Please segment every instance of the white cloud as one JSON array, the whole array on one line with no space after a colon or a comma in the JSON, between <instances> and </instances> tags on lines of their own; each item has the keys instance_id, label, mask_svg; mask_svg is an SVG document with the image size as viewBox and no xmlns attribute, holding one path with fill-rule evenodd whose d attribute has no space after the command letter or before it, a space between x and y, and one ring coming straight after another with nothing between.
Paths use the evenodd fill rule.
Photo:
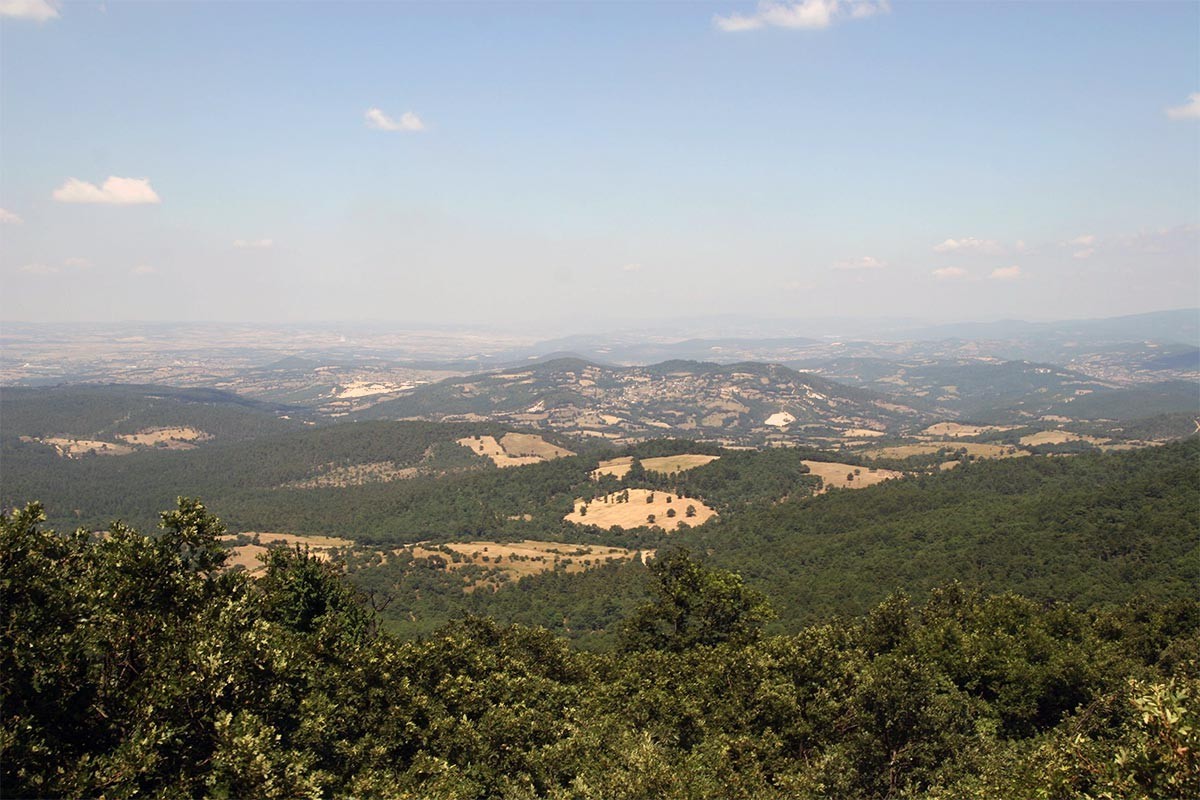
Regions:
<instances>
[{"instance_id":1,"label":"white cloud","mask_svg":"<svg viewBox=\"0 0 1200 800\"><path fill-rule=\"evenodd\" d=\"M79 257L72 257L64 259L63 264L65 267L77 269L89 269L92 265L88 259Z\"/></svg>"},{"instance_id":2,"label":"white cloud","mask_svg":"<svg viewBox=\"0 0 1200 800\"><path fill-rule=\"evenodd\" d=\"M2 208L0 208L0 224L22 224L23 220L19 215Z\"/></svg>"},{"instance_id":3,"label":"white cloud","mask_svg":"<svg viewBox=\"0 0 1200 800\"><path fill-rule=\"evenodd\" d=\"M1082 260L1089 258L1096 253L1095 248L1088 247L1077 251L1071 256L1075 259Z\"/></svg>"},{"instance_id":4,"label":"white cloud","mask_svg":"<svg viewBox=\"0 0 1200 800\"><path fill-rule=\"evenodd\" d=\"M56 266L39 263L23 264L19 269L24 273L39 275L52 275L60 272L60 268Z\"/></svg>"},{"instance_id":5,"label":"white cloud","mask_svg":"<svg viewBox=\"0 0 1200 800\"><path fill-rule=\"evenodd\" d=\"M1164 109L1167 117L1174 120L1200 118L1200 93L1191 93L1187 102L1181 105Z\"/></svg>"},{"instance_id":6,"label":"white cloud","mask_svg":"<svg viewBox=\"0 0 1200 800\"><path fill-rule=\"evenodd\" d=\"M60 16L57 9L58 3L51 0L0 0L0 17L7 17L33 20L39 22L55 19Z\"/></svg>"},{"instance_id":7,"label":"white cloud","mask_svg":"<svg viewBox=\"0 0 1200 800\"><path fill-rule=\"evenodd\" d=\"M238 239L233 242L233 247L239 249L267 249L273 247L274 241L269 238L261 238L263 239L250 240Z\"/></svg>"},{"instance_id":8,"label":"white cloud","mask_svg":"<svg viewBox=\"0 0 1200 800\"><path fill-rule=\"evenodd\" d=\"M623 271L628 272L640 272L642 269L642 265L639 263L626 263L622 268Z\"/></svg>"},{"instance_id":9,"label":"white cloud","mask_svg":"<svg viewBox=\"0 0 1200 800\"><path fill-rule=\"evenodd\" d=\"M109 176L101 187L71 177L53 193L54 200L67 203L85 203L127 205L161 203L160 199L146 178L125 178Z\"/></svg>"},{"instance_id":10,"label":"white cloud","mask_svg":"<svg viewBox=\"0 0 1200 800\"><path fill-rule=\"evenodd\" d=\"M855 259L839 261L833 268L841 270L878 269L886 267L887 263L871 256L863 256Z\"/></svg>"},{"instance_id":11,"label":"white cloud","mask_svg":"<svg viewBox=\"0 0 1200 800\"><path fill-rule=\"evenodd\" d=\"M966 270L958 267L947 267L932 270L932 275L939 279L951 279L964 277L968 274Z\"/></svg>"},{"instance_id":12,"label":"white cloud","mask_svg":"<svg viewBox=\"0 0 1200 800\"><path fill-rule=\"evenodd\" d=\"M140 265L133 267L129 272L134 275L148 275L157 273L157 269L153 266L147 265Z\"/></svg>"},{"instance_id":13,"label":"white cloud","mask_svg":"<svg viewBox=\"0 0 1200 800\"><path fill-rule=\"evenodd\" d=\"M763 0L752 15L733 13L726 15L714 15L713 20L714 27L726 32L743 32L770 26L791 29L818 30L827 28L842 19L862 19L890 11L890 0L797 0L793 2L774 2Z\"/></svg>"},{"instance_id":14,"label":"white cloud","mask_svg":"<svg viewBox=\"0 0 1200 800\"><path fill-rule=\"evenodd\" d=\"M996 280L1014 280L1021 276L1022 272L1020 266L1014 265L1009 267L997 268L992 271L989 277Z\"/></svg>"},{"instance_id":15,"label":"white cloud","mask_svg":"<svg viewBox=\"0 0 1200 800\"><path fill-rule=\"evenodd\" d=\"M953 252L964 250L972 250L984 253L998 253L1001 249L999 244L993 240L984 240L973 237L966 237L959 239L949 238L932 248L938 253Z\"/></svg>"},{"instance_id":16,"label":"white cloud","mask_svg":"<svg viewBox=\"0 0 1200 800\"><path fill-rule=\"evenodd\" d=\"M413 112L407 111L402 114L399 120L394 120L379 108L370 108L365 112L364 117L367 127L378 130L388 131L419 132L425 129L423 121Z\"/></svg>"},{"instance_id":17,"label":"white cloud","mask_svg":"<svg viewBox=\"0 0 1200 800\"><path fill-rule=\"evenodd\" d=\"M1084 234L1067 241L1065 244L1079 246L1090 246L1094 244L1096 240L1096 236L1089 234Z\"/></svg>"}]
</instances>

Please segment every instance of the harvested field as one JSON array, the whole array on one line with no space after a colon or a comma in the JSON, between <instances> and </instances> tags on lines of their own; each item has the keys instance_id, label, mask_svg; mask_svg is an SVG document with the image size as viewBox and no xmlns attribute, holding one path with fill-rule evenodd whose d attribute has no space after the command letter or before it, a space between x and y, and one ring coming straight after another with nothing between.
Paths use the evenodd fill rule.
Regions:
<instances>
[{"instance_id":1,"label":"harvested field","mask_svg":"<svg viewBox=\"0 0 1200 800\"><path fill-rule=\"evenodd\" d=\"M1096 437L1083 435L1063 430L1053 430L1051 431L1043 431L1023 437L1019 440L1021 444L1029 446L1062 444L1077 441L1082 441L1094 444L1104 444L1110 440Z\"/></svg>"},{"instance_id":2,"label":"harvested field","mask_svg":"<svg viewBox=\"0 0 1200 800\"><path fill-rule=\"evenodd\" d=\"M821 493L831 488L858 489L877 484L887 480L903 477L904 473L892 470L867 468L854 465L832 462L805 461L801 462L808 467L811 473L823 479Z\"/></svg>"},{"instance_id":3,"label":"harvested field","mask_svg":"<svg viewBox=\"0 0 1200 800\"><path fill-rule=\"evenodd\" d=\"M869 438L886 436L885 432L864 428L852 428L842 432L842 436L846 438Z\"/></svg>"},{"instance_id":4,"label":"harvested field","mask_svg":"<svg viewBox=\"0 0 1200 800\"><path fill-rule=\"evenodd\" d=\"M627 548L546 541L525 540L520 542L504 543L485 541L437 544L423 543L396 549L393 553L410 552L415 560L439 557L445 561L447 569L460 569L469 565L488 567L502 571L513 580L555 570L579 572L611 562L635 559L645 561L653 557L655 550L632 550Z\"/></svg>"},{"instance_id":5,"label":"harvested field","mask_svg":"<svg viewBox=\"0 0 1200 800\"><path fill-rule=\"evenodd\" d=\"M264 532L265 533L246 532L240 536L256 537L257 542L232 547L230 559L226 562L227 567L241 566L252 574L263 571L263 566L257 558L272 546L286 546L307 545L311 554L320 559L329 560L332 550L353 545L351 540L336 537L318 536L302 536L293 534ZM238 538L239 534L227 534L219 538L230 543Z\"/></svg>"},{"instance_id":6,"label":"harvested field","mask_svg":"<svg viewBox=\"0 0 1200 800\"><path fill-rule=\"evenodd\" d=\"M577 499L573 512L563 517L565 521L604 528L618 527L628 529L649 525L668 531L675 530L682 522L692 526L699 525L716 516L716 512L697 498L682 498L663 492L644 489L627 489L586 502ZM692 516L688 516L689 506L692 510ZM670 516L671 511L675 511L675 516Z\"/></svg>"},{"instance_id":7,"label":"harvested field","mask_svg":"<svg viewBox=\"0 0 1200 800\"><path fill-rule=\"evenodd\" d=\"M983 426L964 424L953 422L940 422L926 428L921 433L925 435L948 438L974 437L985 433L998 431L1011 430L1017 426Z\"/></svg>"},{"instance_id":8,"label":"harvested field","mask_svg":"<svg viewBox=\"0 0 1200 800\"><path fill-rule=\"evenodd\" d=\"M131 445L96 440L67 437L20 437L24 441L34 441L52 446L60 457L76 459L89 455L126 455L136 451Z\"/></svg>"},{"instance_id":9,"label":"harvested field","mask_svg":"<svg viewBox=\"0 0 1200 800\"><path fill-rule=\"evenodd\" d=\"M886 458L901 459L944 452L951 454L966 451L966 455L978 458L1008 458L1031 455L1028 451L1012 445L951 441L944 441L876 448L860 451L863 456L871 458Z\"/></svg>"},{"instance_id":10,"label":"harvested field","mask_svg":"<svg viewBox=\"0 0 1200 800\"><path fill-rule=\"evenodd\" d=\"M209 434L191 427L164 427L143 429L133 434L120 435L116 437L131 445L154 447L162 446L169 449L192 449L197 442L207 441L212 438Z\"/></svg>"},{"instance_id":11,"label":"harvested field","mask_svg":"<svg viewBox=\"0 0 1200 800\"><path fill-rule=\"evenodd\" d=\"M699 467L719 459L719 456L699 454L683 454L674 456L654 457L640 460L643 467L646 471L669 474L673 474ZM604 475L611 475L619 479L624 477L632 466L633 456L624 456L600 462L597 469L592 472L592 478L598 478Z\"/></svg>"},{"instance_id":12,"label":"harvested field","mask_svg":"<svg viewBox=\"0 0 1200 800\"><path fill-rule=\"evenodd\" d=\"M472 450L476 454L490 458L496 466L503 468L535 463L573 455L573 452L547 442L540 436L535 434L505 433L498 442L493 436L467 437L457 440L457 443Z\"/></svg>"}]
</instances>

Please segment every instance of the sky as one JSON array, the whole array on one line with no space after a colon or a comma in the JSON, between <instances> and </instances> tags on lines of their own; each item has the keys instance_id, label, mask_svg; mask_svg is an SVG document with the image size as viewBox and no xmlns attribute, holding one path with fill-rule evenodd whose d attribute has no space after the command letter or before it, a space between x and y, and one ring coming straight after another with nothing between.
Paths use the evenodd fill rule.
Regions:
<instances>
[{"instance_id":1,"label":"sky","mask_svg":"<svg viewBox=\"0 0 1200 800\"><path fill-rule=\"evenodd\" d=\"M0 0L0 321L356 321L539 328L559 333L725 314L776 318L902 316L932 321L1101 317L1200 305L1200 3L952 3L852 0L750 3L71 2Z\"/></svg>"}]
</instances>

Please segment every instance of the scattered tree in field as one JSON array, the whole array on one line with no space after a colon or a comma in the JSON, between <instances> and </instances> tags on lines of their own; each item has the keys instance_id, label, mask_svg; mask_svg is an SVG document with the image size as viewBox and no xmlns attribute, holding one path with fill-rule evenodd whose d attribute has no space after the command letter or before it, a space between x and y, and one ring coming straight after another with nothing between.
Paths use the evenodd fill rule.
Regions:
<instances>
[{"instance_id":1,"label":"scattered tree in field","mask_svg":"<svg viewBox=\"0 0 1200 800\"><path fill-rule=\"evenodd\" d=\"M667 509L666 515L668 518L672 518L676 517L676 512L674 508Z\"/></svg>"},{"instance_id":2,"label":"scattered tree in field","mask_svg":"<svg viewBox=\"0 0 1200 800\"><path fill-rule=\"evenodd\" d=\"M689 504L686 508L685 513L685 517L690 518L695 517L697 513L696 509L694 505Z\"/></svg>"}]
</instances>

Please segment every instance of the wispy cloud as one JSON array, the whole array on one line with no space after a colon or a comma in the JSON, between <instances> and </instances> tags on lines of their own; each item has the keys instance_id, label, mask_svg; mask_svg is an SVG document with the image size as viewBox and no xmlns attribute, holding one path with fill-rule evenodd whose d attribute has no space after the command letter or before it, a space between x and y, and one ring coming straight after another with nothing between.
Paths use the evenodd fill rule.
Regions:
<instances>
[{"instance_id":1,"label":"wispy cloud","mask_svg":"<svg viewBox=\"0 0 1200 800\"><path fill-rule=\"evenodd\" d=\"M51 0L0 0L0 17L4 17L33 20L39 22L44 22L51 19L59 18L58 3Z\"/></svg>"},{"instance_id":2,"label":"wispy cloud","mask_svg":"<svg viewBox=\"0 0 1200 800\"><path fill-rule=\"evenodd\" d=\"M162 202L146 178L126 178L111 176L100 186L71 177L53 193L54 199L65 203L111 204L118 205L155 204Z\"/></svg>"},{"instance_id":3,"label":"wispy cloud","mask_svg":"<svg viewBox=\"0 0 1200 800\"><path fill-rule=\"evenodd\" d=\"M1021 268L1016 265L993 269L989 276L990 279L999 280L1014 280L1020 277L1022 273Z\"/></svg>"},{"instance_id":4,"label":"wispy cloud","mask_svg":"<svg viewBox=\"0 0 1200 800\"><path fill-rule=\"evenodd\" d=\"M157 268L153 266L144 264L142 265L137 265L130 269L130 273L134 275L149 275L157 273Z\"/></svg>"},{"instance_id":5,"label":"wispy cloud","mask_svg":"<svg viewBox=\"0 0 1200 800\"><path fill-rule=\"evenodd\" d=\"M63 264L66 267L76 269L89 269L92 265L91 261L85 258L77 257L72 257L64 259Z\"/></svg>"},{"instance_id":6,"label":"wispy cloud","mask_svg":"<svg viewBox=\"0 0 1200 800\"><path fill-rule=\"evenodd\" d=\"M795 2L773 2L766 0L759 3L754 13L747 15L736 13L714 16L713 25L724 32L742 32L770 27L811 30L825 29L844 19L862 19L890 11L890 0L799 0Z\"/></svg>"},{"instance_id":7,"label":"wispy cloud","mask_svg":"<svg viewBox=\"0 0 1200 800\"><path fill-rule=\"evenodd\" d=\"M1076 246L1090 246L1094 244L1096 240L1095 236L1091 234L1084 234L1086 235L1081 235L1067 241L1066 244Z\"/></svg>"},{"instance_id":8,"label":"wispy cloud","mask_svg":"<svg viewBox=\"0 0 1200 800\"><path fill-rule=\"evenodd\" d=\"M22 224L23 220L19 215L2 208L0 208L0 224Z\"/></svg>"},{"instance_id":9,"label":"wispy cloud","mask_svg":"<svg viewBox=\"0 0 1200 800\"><path fill-rule=\"evenodd\" d=\"M419 116L410 111L404 112L397 121L378 108L370 108L365 112L364 117L367 127L378 130L394 132L419 132L425 129L424 123Z\"/></svg>"},{"instance_id":10,"label":"wispy cloud","mask_svg":"<svg viewBox=\"0 0 1200 800\"><path fill-rule=\"evenodd\" d=\"M1079 260L1084 260L1089 258L1096 253L1095 248L1088 247L1077 251L1072 254L1072 258Z\"/></svg>"},{"instance_id":11,"label":"wispy cloud","mask_svg":"<svg viewBox=\"0 0 1200 800\"><path fill-rule=\"evenodd\" d=\"M640 272L643 268L640 263L628 263L622 266L622 271L627 272Z\"/></svg>"},{"instance_id":12,"label":"wispy cloud","mask_svg":"<svg viewBox=\"0 0 1200 800\"><path fill-rule=\"evenodd\" d=\"M932 275L939 279L953 279L967 277L967 270L957 267L946 267L932 270Z\"/></svg>"},{"instance_id":13,"label":"wispy cloud","mask_svg":"<svg viewBox=\"0 0 1200 800\"><path fill-rule=\"evenodd\" d=\"M68 270L83 270L90 269L92 264L88 259L77 257L70 257L63 260L61 265L49 264L38 262L23 265L18 268L22 273L47 276L56 275Z\"/></svg>"},{"instance_id":14,"label":"wispy cloud","mask_svg":"<svg viewBox=\"0 0 1200 800\"><path fill-rule=\"evenodd\" d=\"M878 269L886 267L887 263L869 255L857 258L840 261L835 264L834 268L840 270L849 270Z\"/></svg>"},{"instance_id":15,"label":"wispy cloud","mask_svg":"<svg viewBox=\"0 0 1200 800\"><path fill-rule=\"evenodd\" d=\"M239 249L268 249L274 246L273 239L267 238L248 240L238 239L233 242L233 247Z\"/></svg>"},{"instance_id":16,"label":"wispy cloud","mask_svg":"<svg viewBox=\"0 0 1200 800\"><path fill-rule=\"evenodd\" d=\"M993 254L1002 251L999 243L993 240L986 240L973 237L965 237L958 239L949 238L934 246L933 251L941 253L963 251L974 251Z\"/></svg>"},{"instance_id":17,"label":"wispy cloud","mask_svg":"<svg viewBox=\"0 0 1200 800\"><path fill-rule=\"evenodd\" d=\"M1174 120L1200 118L1200 93L1193 93L1189 95L1188 101L1181 105L1166 108L1165 111L1167 117Z\"/></svg>"}]
</instances>

